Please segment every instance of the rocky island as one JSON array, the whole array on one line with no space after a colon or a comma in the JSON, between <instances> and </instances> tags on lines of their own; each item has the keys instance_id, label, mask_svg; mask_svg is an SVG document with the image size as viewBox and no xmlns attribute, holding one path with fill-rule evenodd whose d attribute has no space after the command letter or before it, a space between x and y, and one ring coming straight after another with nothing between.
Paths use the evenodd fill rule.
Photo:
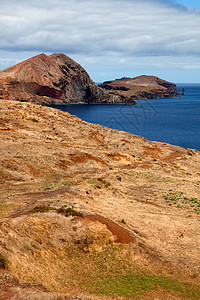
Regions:
<instances>
[{"instance_id":1,"label":"rocky island","mask_svg":"<svg viewBox=\"0 0 200 300\"><path fill-rule=\"evenodd\" d=\"M135 101L122 95L120 95L114 91L106 91L95 84L91 79L86 71L76 62L67 56L61 53L56 53L49 56L41 54L6 69L0 71L0 99L5 99L31 102L35 103L44 104L80 103L99 104L123 104L121 103L135 104Z\"/></svg>"},{"instance_id":2,"label":"rocky island","mask_svg":"<svg viewBox=\"0 0 200 300\"><path fill-rule=\"evenodd\" d=\"M112 81L107 81L101 84L99 84L99 87L101 87L109 91L114 91L118 92L118 94L128 98L141 99L164 98L169 98L173 97L178 96L178 92L175 84L161 79L155 76L151 76L143 75L134 78L122 77L124 78L114 80Z\"/></svg>"}]
</instances>

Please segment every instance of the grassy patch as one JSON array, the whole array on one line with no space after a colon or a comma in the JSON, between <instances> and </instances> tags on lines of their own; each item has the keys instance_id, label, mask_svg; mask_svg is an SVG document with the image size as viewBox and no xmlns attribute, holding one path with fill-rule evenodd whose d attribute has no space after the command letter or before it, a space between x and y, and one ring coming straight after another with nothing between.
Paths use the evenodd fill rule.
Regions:
<instances>
[{"instance_id":1,"label":"grassy patch","mask_svg":"<svg viewBox=\"0 0 200 300\"><path fill-rule=\"evenodd\" d=\"M114 297L117 296L123 296L123 299L128 299L138 295L144 295L149 292L164 289L170 294L171 294L191 299L198 299L200 296L200 289L195 287L188 283L182 283L172 277L160 276L154 275L147 271L142 270L133 263L130 259L130 253L128 252L124 255L123 246L97 253L91 253L84 255L73 249L70 250L70 258L72 261L73 269L79 279L79 284L82 289L92 294L107 295ZM86 276L86 275L89 269L90 276ZM80 268L80 260L82 265Z\"/></svg>"},{"instance_id":2,"label":"grassy patch","mask_svg":"<svg viewBox=\"0 0 200 300\"><path fill-rule=\"evenodd\" d=\"M170 276L163 276L154 274L144 270L137 266L131 258L131 253L132 249L122 245L115 247L110 247L105 250L100 252L92 251L87 252L80 250L79 245L74 245L70 244L61 249L48 248L49 251L37 252L32 256L25 256L22 254L19 262L14 267L12 271L16 274L18 279L23 282L23 281L42 284L51 291L64 293L68 291L77 292L84 292L92 294L110 296L114 299L120 298L121 299L137 299L138 295L143 299L152 292L159 297L160 290L165 292L166 299L170 298L170 295L176 296L182 299L199 299L200 295L200 287L189 283L182 282ZM31 266L28 270L26 266Z\"/></svg>"},{"instance_id":3,"label":"grassy patch","mask_svg":"<svg viewBox=\"0 0 200 300\"><path fill-rule=\"evenodd\" d=\"M163 198L171 205L173 205L179 208L184 208L190 211L190 212L194 212L198 214L200 214L200 200L196 199L198 198L191 197L191 198L186 196L181 192L175 192L171 191L168 193L163 195Z\"/></svg>"},{"instance_id":4,"label":"grassy patch","mask_svg":"<svg viewBox=\"0 0 200 300\"><path fill-rule=\"evenodd\" d=\"M170 292L176 292L181 295L187 298L193 299L197 299L200 295L199 290L191 290L190 286L186 284L182 284L177 281L170 278L160 276L160 277L148 275L148 274L119 274L115 275L100 275L96 283L90 291L104 295L124 295L129 296L138 294L142 294L145 292L152 290L156 290L160 288Z\"/></svg>"}]
</instances>

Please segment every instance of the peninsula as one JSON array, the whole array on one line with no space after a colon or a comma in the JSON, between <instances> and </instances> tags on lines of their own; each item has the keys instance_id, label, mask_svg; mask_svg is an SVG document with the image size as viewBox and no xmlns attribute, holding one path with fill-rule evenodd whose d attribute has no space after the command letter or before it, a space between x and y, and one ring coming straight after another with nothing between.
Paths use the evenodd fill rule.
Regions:
<instances>
[{"instance_id":1,"label":"peninsula","mask_svg":"<svg viewBox=\"0 0 200 300\"><path fill-rule=\"evenodd\" d=\"M169 98L173 97L178 96L178 92L175 84L161 79L155 76L142 75L134 78L125 77L111 81L107 81L98 85L108 91L117 91L119 95L130 98L135 99L141 99L164 98Z\"/></svg>"}]
</instances>

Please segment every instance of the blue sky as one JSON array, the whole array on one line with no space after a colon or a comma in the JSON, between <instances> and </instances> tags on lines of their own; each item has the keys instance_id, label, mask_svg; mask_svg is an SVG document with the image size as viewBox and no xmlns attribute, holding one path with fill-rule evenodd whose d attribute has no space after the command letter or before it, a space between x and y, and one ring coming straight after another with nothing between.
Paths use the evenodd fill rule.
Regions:
<instances>
[{"instance_id":1,"label":"blue sky","mask_svg":"<svg viewBox=\"0 0 200 300\"><path fill-rule=\"evenodd\" d=\"M180 0L176 1L186 6L194 7L195 8L200 9L200 1L198 0Z\"/></svg>"},{"instance_id":2,"label":"blue sky","mask_svg":"<svg viewBox=\"0 0 200 300\"><path fill-rule=\"evenodd\" d=\"M200 1L190 0L103 0L36 0L32 1L26 0L11 0L1 3L0 18L0 70L16 63L43 52L48 55L57 52L61 52L71 57L84 67L94 81L100 82L125 76L133 77L144 74L157 76L166 80L177 82L200 82Z\"/></svg>"}]
</instances>

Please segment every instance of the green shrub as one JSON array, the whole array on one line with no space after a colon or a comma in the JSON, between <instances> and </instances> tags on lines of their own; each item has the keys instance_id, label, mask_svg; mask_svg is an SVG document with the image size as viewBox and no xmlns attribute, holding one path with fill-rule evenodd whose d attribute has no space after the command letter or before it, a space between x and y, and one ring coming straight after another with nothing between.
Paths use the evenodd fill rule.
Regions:
<instances>
[{"instance_id":1,"label":"green shrub","mask_svg":"<svg viewBox=\"0 0 200 300\"><path fill-rule=\"evenodd\" d=\"M51 211L52 210L57 210L55 208L48 206L38 206L34 208L29 212L32 213L47 212Z\"/></svg>"},{"instance_id":2,"label":"green shrub","mask_svg":"<svg viewBox=\"0 0 200 300\"><path fill-rule=\"evenodd\" d=\"M66 216L66 217L71 216L83 217L83 214L82 213L77 211L72 208L68 208L62 207L58 209L57 212Z\"/></svg>"},{"instance_id":3,"label":"green shrub","mask_svg":"<svg viewBox=\"0 0 200 300\"><path fill-rule=\"evenodd\" d=\"M0 253L0 269L5 269L7 266L7 261L5 257Z\"/></svg>"}]
</instances>

